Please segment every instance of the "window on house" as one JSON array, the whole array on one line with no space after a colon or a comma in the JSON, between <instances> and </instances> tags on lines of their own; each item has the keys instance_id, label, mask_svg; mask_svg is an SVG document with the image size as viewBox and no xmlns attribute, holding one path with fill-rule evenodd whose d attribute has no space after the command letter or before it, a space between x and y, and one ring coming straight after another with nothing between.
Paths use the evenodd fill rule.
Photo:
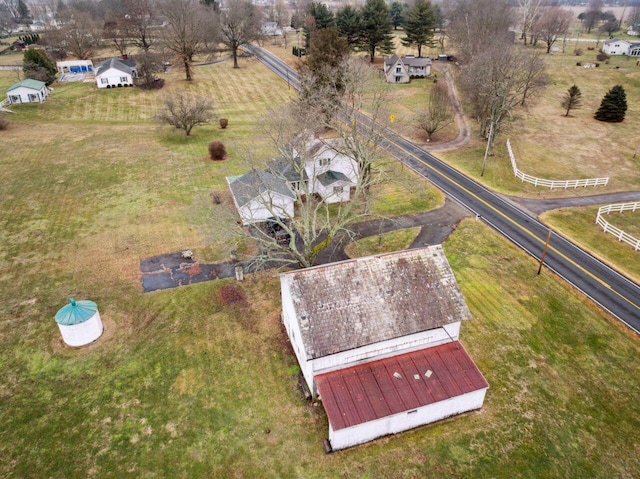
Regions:
<instances>
[{"instance_id":1,"label":"window on house","mask_svg":"<svg viewBox=\"0 0 640 479\"><path fill-rule=\"evenodd\" d=\"M340 195L342 194L344 189L343 188L342 186L334 186L333 189L333 194L336 195Z\"/></svg>"},{"instance_id":2,"label":"window on house","mask_svg":"<svg viewBox=\"0 0 640 479\"><path fill-rule=\"evenodd\" d=\"M127 82L129 81L127 77L120 77L120 82Z\"/></svg>"},{"instance_id":3,"label":"window on house","mask_svg":"<svg viewBox=\"0 0 640 479\"><path fill-rule=\"evenodd\" d=\"M34 94L29 94L29 99L31 102L36 101L40 100L39 99L38 95Z\"/></svg>"},{"instance_id":4,"label":"window on house","mask_svg":"<svg viewBox=\"0 0 640 479\"><path fill-rule=\"evenodd\" d=\"M101 84L108 84L108 79L106 78L102 78L101 80Z\"/></svg>"},{"instance_id":5,"label":"window on house","mask_svg":"<svg viewBox=\"0 0 640 479\"><path fill-rule=\"evenodd\" d=\"M20 97L16 95L11 95L10 98L11 102L14 103L19 103L20 101Z\"/></svg>"},{"instance_id":6,"label":"window on house","mask_svg":"<svg viewBox=\"0 0 640 479\"><path fill-rule=\"evenodd\" d=\"M400 67L396 67L396 72L397 74L401 74L402 72L402 68Z\"/></svg>"},{"instance_id":7,"label":"window on house","mask_svg":"<svg viewBox=\"0 0 640 479\"><path fill-rule=\"evenodd\" d=\"M321 167L325 166L329 166L331 161L331 159L329 158L321 158L318 163Z\"/></svg>"}]
</instances>

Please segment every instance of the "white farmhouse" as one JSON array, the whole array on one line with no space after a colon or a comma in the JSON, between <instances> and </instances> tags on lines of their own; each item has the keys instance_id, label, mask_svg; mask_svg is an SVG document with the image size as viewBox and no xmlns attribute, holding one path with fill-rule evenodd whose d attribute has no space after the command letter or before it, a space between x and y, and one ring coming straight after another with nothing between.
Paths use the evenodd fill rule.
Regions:
<instances>
[{"instance_id":1,"label":"white farmhouse","mask_svg":"<svg viewBox=\"0 0 640 479\"><path fill-rule=\"evenodd\" d=\"M273 217L294 217L294 196L285 180L274 175L267 171L253 170L245 175L225 177L231 190L234 203L241 219L242 224L246 226L255 223L263 222Z\"/></svg>"},{"instance_id":2,"label":"white farmhouse","mask_svg":"<svg viewBox=\"0 0 640 479\"><path fill-rule=\"evenodd\" d=\"M135 61L130 59L112 58L101 62L96 69L95 76L98 88L112 88L133 86L134 78L138 77Z\"/></svg>"},{"instance_id":3,"label":"white farmhouse","mask_svg":"<svg viewBox=\"0 0 640 479\"><path fill-rule=\"evenodd\" d=\"M291 150L282 157L269 161L266 170L254 170L242 176L236 176L227 178L237 210L244 225L261 222L273 217L290 218L294 216L294 205L296 201L304 201L304 195L315 195L326 203L338 203L350 201L358 180L359 170L358 164L355 160L340 152L341 139L333 139L313 138L304 146L307 151L302 154Z\"/></svg>"},{"instance_id":4,"label":"white farmhouse","mask_svg":"<svg viewBox=\"0 0 640 479\"><path fill-rule=\"evenodd\" d=\"M412 77L426 77L431 75L432 60L428 57L417 57L410 55L402 57L395 54L384 60L384 74L387 83L409 83Z\"/></svg>"},{"instance_id":5,"label":"white farmhouse","mask_svg":"<svg viewBox=\"0 0 640 479\"><path fill-rule=\"evenodd\" d=\"M631 42L624 40L614 38L607 40L603 43L602 51L610 55L619 55L636 56L640 56L640 42Z\"/></svg>"},{"instance_id":6,"label":"white farmhouse","mask_svg":"<svg viewBox=\"0 0 640 479\"><path fill-rule=\"evenodd\" d=\"M43 82L31 79L25 79L9 87L6 91L7 95L7 99L10 104L33 103L41 103L45 101L49 93L45 83Z\"/></svg>"},{"instance_id":7,"label":"white farmhouse","mask_svg":"<svg viewBox=\"0 0 640 479\"><path fill-rule=\"evenodd\" d=\"M280 276L283 312L282 318L305 380L312 394L321 398L329 423L329 440L332 450L341 449L482 407L488 384L458 340L461 322L471 317L441 245L357 259L285 273Z\"/></svg>"}]
</instances>

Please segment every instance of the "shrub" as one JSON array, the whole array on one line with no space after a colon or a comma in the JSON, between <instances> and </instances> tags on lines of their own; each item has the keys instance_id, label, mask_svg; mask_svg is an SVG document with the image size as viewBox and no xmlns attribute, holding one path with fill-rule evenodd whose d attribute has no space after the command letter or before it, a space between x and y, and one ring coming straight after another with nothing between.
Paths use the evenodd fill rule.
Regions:
<instances>
[{"instance_id":1,"label":"shrub","mask_svg":"<svg viewBox=\"0 0 640 479\"><path fill-rule=\"evenodd\" d=\"M220 118L219 123L221 128L225 130L228 125L228 119L226 118Z\"/></svg>"},{"instance_id":2,"label":"shrub","mask_svg":"<svg viewBox=\"0 0 640 479\"><path fill-rule=\"evenodd\" d=\"M610 57L609 55L603 52L599 53L598 54L596 57L597 60L600 61L604 61L609 59Z\"/></svg>"},{"instance_id":3,"label":"shrub","mask_svg":"<svg viewBox=\"0 0 640 479\"><path fill-rule=\"evenodd\" d=\"M213 141L209 143L208 148L211 160L216 161L220 161L226 159L226 149L223 143L218 141Z\"/></svg>"},{"instance_id":4,"label":"shrub","mask_svg":"<svg viewBox=\"0 0 640 479\"><path fill-rule=\"evenodd\" d=\"M221 303L225 305L240 304L246 303L246 299L244 293L239 289L231 285L222 285L219 291L219 295Z\"/></svg>"}]
</instances>

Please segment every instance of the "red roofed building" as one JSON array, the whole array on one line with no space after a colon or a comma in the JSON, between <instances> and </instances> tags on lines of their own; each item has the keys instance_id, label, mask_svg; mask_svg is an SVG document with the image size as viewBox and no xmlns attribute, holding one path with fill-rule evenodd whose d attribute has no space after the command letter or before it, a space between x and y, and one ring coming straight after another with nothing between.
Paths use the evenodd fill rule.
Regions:
<instances>
[{"instance_id":1,"label":"red roofed building","mask_svg":"<svg viewBox=\"0 0 640 479\"><path fill-rule=\"evenodd\" d=\"M283 320L306 382L313 394L320 396L329 420L329 440L334 451L482 407L488 384L458 340L461 321L471 316L440 245L357 259L281 274Z\"/></svg>"}]
</instances>

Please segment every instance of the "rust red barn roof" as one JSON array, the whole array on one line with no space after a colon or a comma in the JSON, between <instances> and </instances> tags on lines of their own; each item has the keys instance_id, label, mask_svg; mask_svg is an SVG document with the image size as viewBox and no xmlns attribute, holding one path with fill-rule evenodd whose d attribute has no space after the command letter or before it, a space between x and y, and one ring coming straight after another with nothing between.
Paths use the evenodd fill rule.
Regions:
<instances>
[{"instance_id":1,"label":"rust red barn roof","mask_svg":"<svg viewBox=\"0 0 640 479\"><path fill-rule=\"evenodd\" d=\"M461 344L456 341L424 349L316 376L315 381L330 423L334 431L411 410L488 387L488 383Z\"/></svg>"}]
</instances>

